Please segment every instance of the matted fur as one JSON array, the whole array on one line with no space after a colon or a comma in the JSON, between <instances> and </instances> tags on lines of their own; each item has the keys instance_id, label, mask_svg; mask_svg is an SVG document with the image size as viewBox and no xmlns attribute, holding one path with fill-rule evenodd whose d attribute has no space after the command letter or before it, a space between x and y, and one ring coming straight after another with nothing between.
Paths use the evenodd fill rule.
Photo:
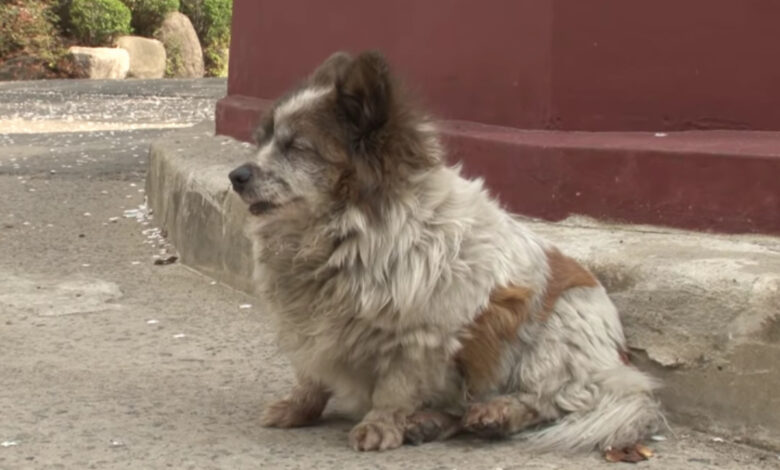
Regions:
<instances>
[{"instance_id":1,"label":"matted fur","mask_svg":"<svg viewBox=\"0 0 780 470\"><path fill-rule=\"evenodd\" d=\"M254 242L257 288L276 319L280 349L289 357L300 382L291 397L270 407L264 424L271 426L309 425L333 393L364 410L364 416L350 434L350 445L359 450L382 450L400 446L404 439L415 442L449 437L459 429L487 436L521 433L525 447L561 451L631 444L653 430L661 416L651 393L655 382L625 362L626 345L617 312L601 285L587 270L530 231L487 193L482 181L463 178L459 168L446 165L435 126L411 104L390 75L386 61L375 52L353 58L341 52L328 59L303 85L280 100L258 129L258 158L230 174L233 184L254 215L249 230Z\"/></svg>"}]
</instances>

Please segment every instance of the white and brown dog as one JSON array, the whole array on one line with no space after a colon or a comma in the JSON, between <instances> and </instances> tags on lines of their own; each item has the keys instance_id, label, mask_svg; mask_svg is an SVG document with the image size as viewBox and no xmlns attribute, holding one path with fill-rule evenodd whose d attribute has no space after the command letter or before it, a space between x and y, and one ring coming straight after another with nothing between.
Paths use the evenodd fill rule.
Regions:
<instances>
[{"instance_id":1,"label":"white and brown dog","mask_svg":"<svg viewBox=\"0 0 780 470\"><path fill-rule=\"evenodd\" d=\"M580 450L633 444L655 429L662 418L652 392L656 382L628 364L624 336L618 314L603 287L589 271L531 232L488 194L482 181L465 179L457 167L447 166L434 123L412 106L390 74L385 59L372 51L353 58L341 52L328 59L301 86L277 102L256 133L259 151L255 160L230 172L233 188L249 206L259 291L277 320L280 345L293 364L299 382L287 398L268 407L263 424L274 427L292 427L313 424L334 394L362 407L365 415L349 434L350 445L359 450L386 450L402 445L446 438L460 431L491 437L520 433L522 444L533 450Z\"/></svg>"}]
</instances>

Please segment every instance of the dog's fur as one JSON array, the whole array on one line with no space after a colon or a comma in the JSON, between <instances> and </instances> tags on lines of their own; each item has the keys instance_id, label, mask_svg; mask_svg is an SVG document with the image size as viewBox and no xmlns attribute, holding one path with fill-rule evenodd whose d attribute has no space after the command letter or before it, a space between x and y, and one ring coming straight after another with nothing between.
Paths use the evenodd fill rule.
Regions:
<instances>
[{"instance_id":1,"label":"dog's fur","mask_svg":"<svg viewBox=\"0 0 780 470\"><path fill-rule=\"evenodd\" d=\"M358 450L383 450L468 432L490 437L521 433L524 445L533 450L580 450L632 444L654 430L662 418L652 394L655 381L628 364L625 340L618 314L603 288L590 272L531 232L489 196L481 180L464 179L457 167L447 166L435 126L409 102L391 76L384 58L370 51L355 58L340 52L328 59L300 87L278 101L257 129L258 158L230 173L234 188L250 208L257 282L278 323L279 343L297 372L298 384L288 398L268 407L263 424L278 427L306 426L318 419L332 394L363 406L365 414L349 435L350 444Z\"/></svg>"}]
</instances>

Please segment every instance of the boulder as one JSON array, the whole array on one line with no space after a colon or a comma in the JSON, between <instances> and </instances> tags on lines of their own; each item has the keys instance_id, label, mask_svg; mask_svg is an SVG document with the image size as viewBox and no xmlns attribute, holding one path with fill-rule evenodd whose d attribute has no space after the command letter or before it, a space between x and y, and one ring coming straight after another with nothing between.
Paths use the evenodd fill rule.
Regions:
<instances>
[{"instance_id":1,"label":"boulder","mask_svg":"<svg viewBox=\"0 0 780 470\"><path fill-rule=\"evenodd\" d=\"M164 78L166 67L166 53L164 45L159 40L135 36L121 36L116 41L116 46L127 51L129 55L129 66L128 77L139 78Z\"/></svg>"},{"instance_id":2,"label":"boulder","mask_svg":"<svg viewBox=\"0 0 780 470\"><path fill-rule=\"evenodd\" d=\"M155 35L164 45L167 55L167 76L178 78L199 78L204 76L204 68L203 51L196 32L189 18L180 12L172 12L167 14L163 22Z\"/></svg>"},{"instance_id":3,"label":"boulder","mask_svg":"<svg viewBox=\"0 0 780 470\"><path fill-rule=\"evenodd\" d=\"M130 60L128 52L124 49L117 48L95 47L97 48L73 46L69 48L69 53L76 69L78 69L80 75L86 78L97 79L124 79L127 75L130 65Z\"/></svg>"}]
</instances>

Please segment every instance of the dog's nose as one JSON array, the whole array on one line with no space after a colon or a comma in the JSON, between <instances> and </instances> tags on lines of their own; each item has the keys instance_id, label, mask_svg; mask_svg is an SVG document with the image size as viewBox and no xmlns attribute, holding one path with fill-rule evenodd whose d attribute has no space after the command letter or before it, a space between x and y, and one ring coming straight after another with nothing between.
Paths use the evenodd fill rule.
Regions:
<instances>
[{"instance_id":1,"label":"dog's nose","mask_svg":"<svg viewBox=\"0 0 780 470\"><path fill-rule=\"evenodd\" d=\"M229 173L229 178L232 184L234 191L241 192L246 186L252 178L252 170L247 164L240 166Z\"/></svg>"}]
</instances>

